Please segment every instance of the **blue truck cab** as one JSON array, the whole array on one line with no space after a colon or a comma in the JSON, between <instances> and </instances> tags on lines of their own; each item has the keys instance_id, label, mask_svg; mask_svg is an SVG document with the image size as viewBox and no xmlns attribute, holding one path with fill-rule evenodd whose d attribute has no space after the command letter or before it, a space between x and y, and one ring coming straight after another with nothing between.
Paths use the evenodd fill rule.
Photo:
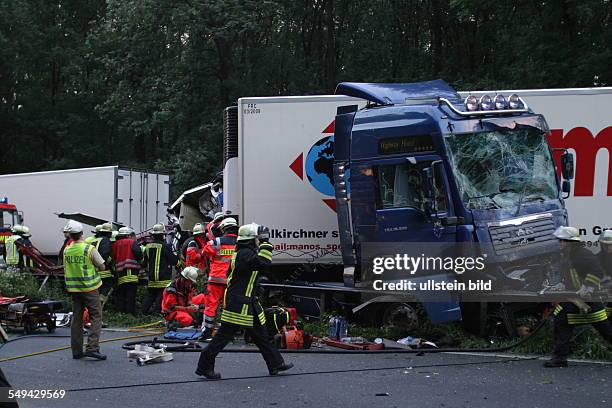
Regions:
<instances>
[{"instance_id":1,"label":"blue truck cab","mask_svg":"<svg viewBox=\"0 0 612 408\"><path fill-rule=\"evenodd\" d=\"M550 278L548 268L558 256L558 244L552 234L558 226L567 225L567 215L562 194L569 191L569 181L573 176L573 158L566 152L562 157L562 177L558 176L546 138L548 128L544 117L533 112L518 95L486 95L477 100L474 95L462 100L455 90L442 80L400 84L340 83L335 93L366 99L367 107L346 106L338 109L335 123L334 176L337 211L344 266L344 286L370 289L374 278L364 256L368 245L402 243L422 243L446 245L476 244L486 249L489 278L496 283L511 283L511 288L536 292ZM436 323L461 320L461 295L450 292L433 301L422 301L430 320ZM368 302L389 302L389 293L371 294ZM453 281L457 275L445 273L433 274L428 279Z\"/></svg>"}]
</instances>

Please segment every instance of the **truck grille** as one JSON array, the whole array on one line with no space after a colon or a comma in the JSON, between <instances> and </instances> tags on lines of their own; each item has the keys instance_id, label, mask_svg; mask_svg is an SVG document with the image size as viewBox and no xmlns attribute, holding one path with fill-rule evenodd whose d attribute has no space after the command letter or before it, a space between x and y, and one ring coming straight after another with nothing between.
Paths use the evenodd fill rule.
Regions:
<instances>
[{"instance_id":1,"label":"truck grille","mask_svg":"<svg viewBox=\"0 0 612 408\"><path fill-rule=\"evenodd\" d=\"M223 162L224 164L231 158L238 156L238 110L237 106L226 107L224 111L224 133L223 156Z\"/></svg>"},{"instance_id":2,"label":"truck grille","mask_svg":"<svg viewBox=\"0 0 612 408\"><path fill-rule=\"evenodd\" d=\"M555 240L553 235L555 225L551 214L545 214L537 217L526 217L527 219L520 224L510 223L499 225L490 225L489 230L494 250L499 255L504 254L525 248L548 243Z\"/></svg>"}]
</instances>

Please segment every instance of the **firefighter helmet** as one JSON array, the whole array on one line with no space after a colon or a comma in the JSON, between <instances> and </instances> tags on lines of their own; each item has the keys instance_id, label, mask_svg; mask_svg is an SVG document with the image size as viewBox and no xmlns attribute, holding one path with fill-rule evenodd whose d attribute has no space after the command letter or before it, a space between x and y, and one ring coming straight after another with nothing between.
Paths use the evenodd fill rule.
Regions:
<instances>
[{"instance_id":1,"label":"firefighter helmet","mask_svg":"<svg viewBox=\"0 0 612 408\"><path fill-rule=\"evenodd\" d=\"M251 240L257 237L259 228L260 226L259 225L255 223L250 223L252 224L247 224L240 227L238 233L237 241L246 241Z\"/></svg>"},{"instance_id":2,"label":"firefighter helmet","mask_svg":"<svg viewBox=\"0 0 612 408\"><path fill-rule=\"evenodd\" d=\"M555 231L553 235L560 240L569 241L574 241L579 242L581 241L580 234L579 230L575 227L563 226L559 226Z\"/></svg>"},{"instance_id":3,"label":"firefighter helmet","mask_svg":"<svg viewBox=\"0 0 612 408\"><path fill-rule=\"evenodd\" d=\"M165 226L162 224L155 224L152 229L152 234L156 235L165 234L166 232Z\"/></svg>"},{"instance_id":4,"label":"firefighter helmet","mask_svg":"<svg viewBox=\"0 0 612 408\"><path fill-rule=\"evenodd\" d=\"M190 266L185 268L181 271L181 276L186 279L188 279L193 282L195 283L197 280L198 274L198 270L196 267Z\"/></svg>"},{"instance_id":5,"label":"firefighter helmet","mask_svg":"<svg viewBox=\"0 0 612 408\"><path fill-rule=\"evenodd\" d=\"M21 235L24 237L31 237L31 235L29 227L25 226L23 226Z\"/></svg>"},{"instance_id":6,"label":"firefighter helmet","mask_svg":"<svg viewBox=\"0 0 612 408\"><path fill-rule=\"evenodd\" d=\"M224 219L221 222L219 226L221 230L222 231L226 231L224 230L230 227L238 227L238 224L235 218L230 217Z\"/></svg>"},{"instance_id":7,"label":"firefighter helmet","mask_svg":"<svg viewBox=\"0 0 612 408\"><path fill-rule=\"evenodd\" d=\"M112 224L107 222L101 225L100 232L108 232L112 233L113 232L113 228Z\"/></svg>"},{"instance_id":8,"label":"firefighter helmet","mask_svg":"<svg viewBox=\"0 0 612 408\"><path fill-rule=\"evenodd\" d=\"M193 235L197 235L204 234L206 231L203 224L199 223L198 223L194 225L192 232Z\"/></svg>"},{"instance_id":9,"label":"firefighter helmet","mask_svg":"<svg viewBox=\"0 0 612 408\"><path fill-rule=\"evenodd\" d=\"M605 244L612 245L612 230L604 230L600 235L599 237L599 241L601 244Z\"/></svg>"}]
</instances>

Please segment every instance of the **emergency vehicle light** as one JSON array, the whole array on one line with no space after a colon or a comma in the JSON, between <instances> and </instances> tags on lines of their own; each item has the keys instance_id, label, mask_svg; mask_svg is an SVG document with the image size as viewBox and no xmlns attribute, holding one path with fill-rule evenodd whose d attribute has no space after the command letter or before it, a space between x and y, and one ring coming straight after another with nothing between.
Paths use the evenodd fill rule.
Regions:
<instances>
[{"instance_id":1,"label":"emergency vehicle light","mask_svg":"<svg viewBox=\"0 0 612 408\"><path fill-rule=\"evenodd\" d=\"M508 101L510 109L519 109L523 107L523 104L520 98L517 94L513 94L509 97Z\"/></svg>"},{"instance_id":2,"label":"emergency vehicle light","mask_svg":"<svg viewBox=\"0 0 612 408\"><path fill-rule=\"evenodd\" d=\"M502 109L506 109L507 105L507 103L506 99L503 95L499 94L497 95L496 95L494 99L495 109L499 109L498 110Z\"/></svg>"},{"instance_id":3,"label":"emergency vehicle light","mask_svg":"<svg viewBox=\"0 0 612 408\"><path fill-rule=\"evenodd\" d=\"M0 199L0 203L4 204L8 204L8 197L4 197Z\"/></svg>"}]
</instances>

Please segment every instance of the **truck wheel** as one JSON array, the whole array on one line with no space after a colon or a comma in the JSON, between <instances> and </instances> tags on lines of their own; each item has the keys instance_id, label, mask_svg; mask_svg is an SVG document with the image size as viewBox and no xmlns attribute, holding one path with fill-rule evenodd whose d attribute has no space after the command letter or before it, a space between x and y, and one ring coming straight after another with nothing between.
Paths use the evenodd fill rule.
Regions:
<instances>
[{"instance_id":1,"label":"truck wheel","mask_svg":"<svg viewBox=\"0 0 612 408\"><path fill-rule=\"evenodd\" d=\"M390 326L399 327L406 330L412 330L419 327L419 315L415 304L402 302L404 303L393 303L389 304L383 309L382 322L384 326Z\"/></svg>"}]
</instances>

